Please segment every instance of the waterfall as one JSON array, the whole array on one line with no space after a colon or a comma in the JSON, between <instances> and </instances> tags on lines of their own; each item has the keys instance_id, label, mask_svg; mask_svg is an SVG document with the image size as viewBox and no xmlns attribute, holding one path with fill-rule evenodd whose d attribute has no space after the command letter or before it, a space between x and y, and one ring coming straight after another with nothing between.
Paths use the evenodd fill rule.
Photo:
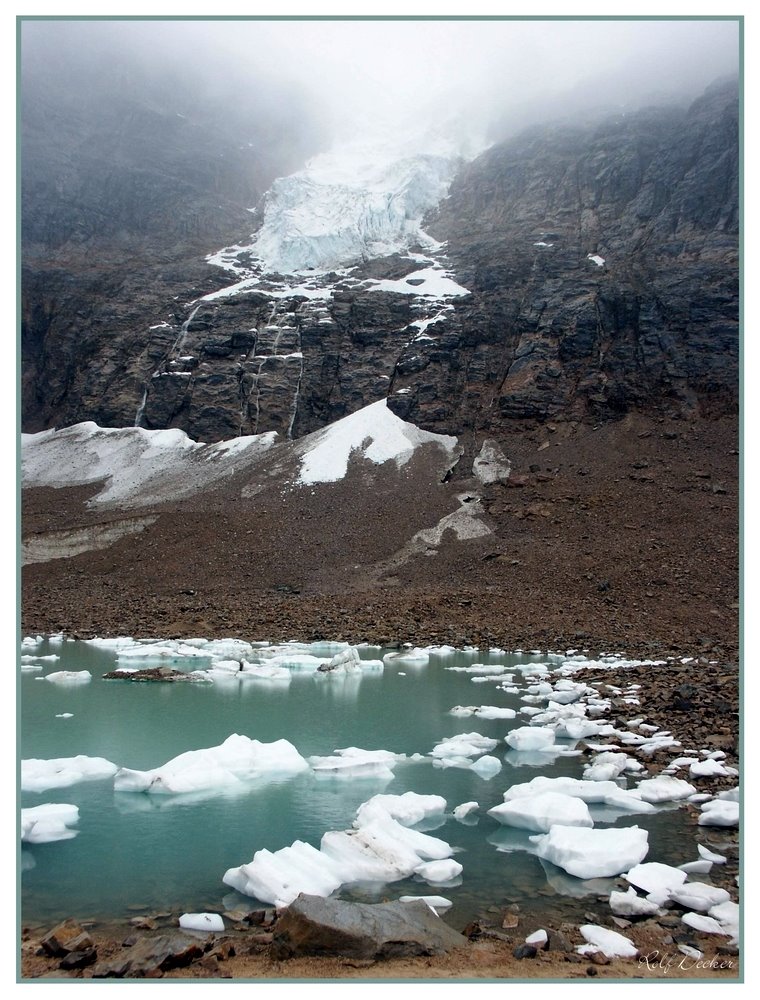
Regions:
<instances>
[{"instance_id":1,"label":"waterfall","mask_svg":"<svg viewBox=\"0 0 760 1000\"><path fill-rule=\"evenodd\" d=\"M148 392L147 385L143 392L142 399L137 409L134 423L134 427L140 427L146 405Z\"/></svg>"}]
</instances>

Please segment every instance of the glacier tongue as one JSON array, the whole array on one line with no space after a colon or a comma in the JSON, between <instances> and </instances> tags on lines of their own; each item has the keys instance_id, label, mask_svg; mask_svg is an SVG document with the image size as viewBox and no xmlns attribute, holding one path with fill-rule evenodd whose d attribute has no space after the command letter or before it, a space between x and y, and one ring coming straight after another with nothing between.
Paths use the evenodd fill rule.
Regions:
<instances>
[{"instance_id":1,"label":"glacier tongue","mask_svg":"<svg viewBox=\"0 0 760 1000\"><path fill-rule=\"evenodd\" d=\"M208 260L244 278L257 274L297 274L306 271L318 273L353 265L365 259L405 251L416 243L430 250L438 247L421 229L422 216L446 196L456 168L484 144L462 148L442 134L432 134L368 122L366 134L336 145L333 149L314 157L298 172L276 180L262 202L263 223L249 245L228 247L209 256Z\"/></svg>"},{"instance_id":2,"label":"glacier tongue","mask_svg":"<svg viewBox=\"0 0 760 1000\"><path fill-rule=\"evenodd\" d=\"M454 158L424 154L384 162L364 146L359 151L347 150L317 157L298 173L277 180L266 197L263 224L255 240L254 252L269 272L294 273L308 269L327 270L367 258L394 253L426 239L420 228L422 216L445 196L458 161Z\"/></svg>"}]
</instances>

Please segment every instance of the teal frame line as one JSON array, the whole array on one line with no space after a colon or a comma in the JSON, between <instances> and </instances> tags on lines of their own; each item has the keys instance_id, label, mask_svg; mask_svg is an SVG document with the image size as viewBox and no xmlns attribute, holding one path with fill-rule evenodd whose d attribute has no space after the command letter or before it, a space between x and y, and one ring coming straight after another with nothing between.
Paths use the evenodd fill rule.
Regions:
<instances>
[{"instance_id":1,"label":"teal frame line","mask_svg":"<svg viewBox=\"0 0 760 1000\"><path fill-rule=\"evenodd\" d=\"M745 788L744 784L745 630L746 615L744 604L746 559L744 550L745 500L745 428L744 424L745 374L744 368L745 312L744 250L745 246L744 91L745 74L744 15L600 15L251 15L243 16L229 15L16 15L16 390L16 635L21 638L21 377L21 154L21 31L24 22L128 21L133 22L236 22L247 21L317 22L732 22L738 26L739 106L739 368L739 484L738 526L739 544L739 738L740 786L739 869L740 918L739 957L744 958L745 922ZM371 979L236 979L233 983L262 984L350 984L357 987L367 984L564 984L568 983L633 984L652 983L737 985L745 983L745 965L743 960L739 977L726 981L706 978L645 980L641 978L563 979L520 978L500 979ZM17 983L86 983L91 981L66 978L35 980L21 978L21 926L20 811L16 808L16 839ZM20 801L20 762L18 740L21 718L20 687L16 684L16 804ZM229 981L185 978L171 981L187 985Z\"/></svg>"}]
</instances>

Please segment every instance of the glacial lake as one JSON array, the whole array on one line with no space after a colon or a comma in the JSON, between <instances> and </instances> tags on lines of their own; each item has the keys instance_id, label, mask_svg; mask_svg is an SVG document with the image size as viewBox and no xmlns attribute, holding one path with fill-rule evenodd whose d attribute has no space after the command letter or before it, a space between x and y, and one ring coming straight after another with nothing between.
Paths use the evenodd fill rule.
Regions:
<instances>
[{"instance_id":1,"label":"glacial lake","mask_svg":"<svg viewBox=\"0 0 760 1000\"><path fill-rule=\"evenodd\" d=\"M226 869L249 862L259 848L275 851L299 839L318 847L325 831L349 829L359 806L375 794L411 791L444 796L448 807L438 826L423 826L456 847L454 858L464 866L458 884L439 888L413 877L386 885L343 887L339 896L373 902L405 895L443 894L454 902L445 919L458 928L490 907L518 903L523 913L552 913L555 920L572 919L593 907L608 912L598 897L607 897L615 880L580 881L525 851L528 834L500 824L485 811L502 802L505 789L540 775L581 777L584 757L518 753L502 742L509 730L528 724L526 715L510 720L451 716L453 706L489 705L520 710L525 684L519 666L547 662L544 656L470 651L431 656L427 666L398 665L338 678L294 670L291 683L261 680L223 683L135 683L103 680L101 675L116 666L116 653L76 640L51 645L46 639L33 655L59 654L60 659L21 673L19 750L21 758L104 757L118 765L143 770L157 767L184 751L218 745L235 732L266 743L285 738L306 758L351 746L427 755L442 738L474 731L501 741L490 754L501 759L503 769L488 781L469 769L434 766L431 759L397 762L393 779L319 776L311 771L255 781L239 794L169 796L115 791L110 777L38 793L21 792L21 808L49 802L75 804L81 813L75 838L51 843L21 844L21 899L24 924L49 924L59 919L126 920L138 913L215 911L260 905L221 882ZM649 859L677 865L697 858L695 829L671 802L652 815L616 814L605 807L590 807L596 826L639 826L649 830ZM492 682L473 683L471 674L445 669L476 663L513 666L520 693L505 693ZM92 682L66 687L39 679L58 670L90 670ZM450 815L455 806L474 799L480 808L463 822ZM380 658L385 650L360 648L362 658ZM184 663L182 669L198 669L205 661Z\"/></svg>"}]
</instances>

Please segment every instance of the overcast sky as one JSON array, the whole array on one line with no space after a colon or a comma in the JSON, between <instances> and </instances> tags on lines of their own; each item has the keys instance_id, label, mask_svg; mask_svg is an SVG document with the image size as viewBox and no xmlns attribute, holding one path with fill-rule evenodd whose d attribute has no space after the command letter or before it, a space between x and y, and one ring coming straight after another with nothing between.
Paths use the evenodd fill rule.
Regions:
<instances>
[{"instance_id":1,"label":"overcast sky","mask_svg":"<svg viewBox=\"0 0 760 1000\"><path fill-rule=\"evenodd\" d=\"M243 83L248 76L278 85L291 80L307 90L331 131L347 135L374 116L407 118L411 113L444 118L464 113L471 118L513 120L520 125L572 108L624 104L630 107L677 94L694 96L718 76L738 72L738 24L734 21L452 21L168 21L24 23L24 33L55 30L61 51L82 52L82 48L116 36L124 51L148 60L177 66L211 80L230 76Z\"/></svg>"}]
</instances>

